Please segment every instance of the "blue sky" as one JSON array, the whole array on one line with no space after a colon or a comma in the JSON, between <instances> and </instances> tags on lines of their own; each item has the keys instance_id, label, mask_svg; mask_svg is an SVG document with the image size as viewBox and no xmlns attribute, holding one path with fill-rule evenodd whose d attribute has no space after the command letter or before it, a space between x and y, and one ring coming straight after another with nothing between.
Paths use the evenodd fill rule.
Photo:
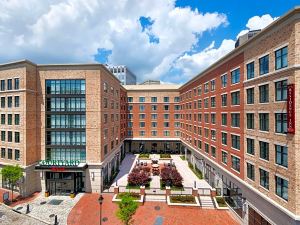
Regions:
<instances>
[{"instance_id":1,"label":"blue sky","mask_svg":"<svg viewBox=\"0 0 300 225\"><path fill-rule=\"evenodd\" d=\"M0 1L0 63L22 59L26 58L36 63L83 63L98 62L116 65L120 64L128 66L137 76L139 82L148 79L156 79L168 83L183 83L190 79L218 59L232 50L238 34L246 32L251 29L262 29L281 16L300 2L295 0L255 0L249 1L227 0L205 0L102 0L16 0L12 1Z\"/></svg>"}]
</instances>

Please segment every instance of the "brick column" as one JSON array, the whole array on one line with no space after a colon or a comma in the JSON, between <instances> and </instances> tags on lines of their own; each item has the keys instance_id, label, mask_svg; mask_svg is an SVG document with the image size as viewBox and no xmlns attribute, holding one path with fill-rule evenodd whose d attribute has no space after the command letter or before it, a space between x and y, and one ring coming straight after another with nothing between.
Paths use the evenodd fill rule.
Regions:
<instances>
[{"instance_id":1,"label":"brick column","mask_svg":"<svg viewBox=\"0 0 300 225\"><path fill-rule=\"evenodd\" d=\"M114 189L114 194L118 194L119 192L119 186L115 186Z\"/></svg>"},{"instance_id":2,"label":"brick column","mask_svg":"<svg viewBox=\"0 0 300 225\"><path fill-rule=\"evenodd\" d=\"M170 186L166 186L166 196L170 196L171 194L171 187Z\"/></svg>"},{"instance_id":3,"label":"brick column","mask_svg":"<svg viewBox=\"0 0 300 225\"><path fill-rule=\"evenodd\" d=\"M145 195L145 186L140 186L140 195Z\"/></svg>"},{"instance_id":4,"label":"brick column","mask_svg":"<svg viewBox=\"0 0 300 225\"><path fill-rule=\"evenodd\" d=\"M211 197L216 197L216 189L212 188L211 191Z\"/></svg>"},{"instance_id":5,"label":"brick column","mask_svg":"<svg viewBox=\"0 0 300 225\"><path fill-rule=\"evenodd\" d=\"M192 195L195 197L198 197L199 196L198 193L198 189L193 187L192 191Z\"/></svg>"}]
</instances>

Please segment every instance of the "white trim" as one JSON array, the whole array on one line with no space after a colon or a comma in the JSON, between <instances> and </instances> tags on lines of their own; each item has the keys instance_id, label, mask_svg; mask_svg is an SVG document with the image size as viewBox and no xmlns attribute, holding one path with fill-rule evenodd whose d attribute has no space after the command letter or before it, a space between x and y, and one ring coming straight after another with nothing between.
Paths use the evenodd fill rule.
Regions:
<instances>
[{"instance_id":1,"label":"white trim","mask_svg":"<svg viewBox=\"0 0 300 225\"><path fill-rule=\"evenodd\" d=\"M281 77L283 78L279 78L275 80L272 81L275 83L281 81L287 80L288 82L288 77Z\"/></svg>"},{"instance_id":2,"label":"white trim","mask_svg":"<svg viewBox=\"0 0 300 225\"><path fill-rule=\"evenodd\" d=\"M289 43L290 42L285 42L287 43L284 43L280 45L274 49L273 50L274 53L278 50L285 47L288 47Z\"/></svg>"},{"instance_id":3,"label":"white trim","mask_svg":"<svg viewBox=\"0 0 300 225\"><path fill-rule=\"evenodd\" d=\"M249 63L255 62L256 58L253 58L245 62L245 66L246 68L247 64L251 64Z\"/></svg>"},{"instance_id":4,"label":"white trim","mask_svg":"<svg viewBox=\"0 0 300 225\"><path fill-rule=\"evenodd\" d=\"M245 87L245 90L257 87L254 85L249 86Z\"/></svg>"},{"instance_id":5,"label":"white trim","mask_svg":"<svg viewBox=\"0 0 300 225\"><path fill-rule=\"evenodd\" d=\"M239 66L237 67L236 67L230 70L230 73L238 69L240 69L240 66Z\"/></svg>"},{"instance_id":6,"label":"white trim","mask_svg":"<svg viewBox=\"0 0 300 225\"><path fill-rule=\"evenodd\" d=\"M267 52L261 55L257 56L258 62L259 64L259 59L260 59L268 55L270 55L270 52ZM269 60L269 62L270 62L270 61Z\"/></svg>"},{"instance_id":7,"label":"white trim","mask_svg":"<svg viewBox=\"0 0 300 225\"><path fill-rule=\"evenodd\" d=\"M279 177L285 180L289 181L289 178L285 177L286 176L279 174L276 170L275 175L275 176ZM275 181L276 183L276 180ZM276 194L276 193L275 192L275 194Z\"/></svg>"},{"instance_id":8,"label":"white trim","mask_svg":"<svg viewBox=\"0 0 300 225\"><path fill-rule=\"evenodd\" d=\"M269 81L262 83L258 84L258 87L265 85L270 84L270 81Z\"/></svg>"},{"instance_id":9,"label":"white trim","mask_svg":"<svg viewBox=\"0 0 300 225\"><path fill-rule=\"evenodd\" d=\"M240 92L240 89L238 89L230 91L230 93L239 92Z\"/></svg>"}]
</instances>

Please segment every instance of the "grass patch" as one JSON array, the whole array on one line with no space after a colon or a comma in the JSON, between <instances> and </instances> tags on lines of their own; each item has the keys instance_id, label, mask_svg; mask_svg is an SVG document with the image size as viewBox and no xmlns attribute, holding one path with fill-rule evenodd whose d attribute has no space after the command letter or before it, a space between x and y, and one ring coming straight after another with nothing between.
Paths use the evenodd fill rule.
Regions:
<instances>
[{"instance_id":1,"label":"grass patch","mask_svg":"<svg viewBox=\"0 0 300 225\"><path fill-rule=\"evenodd\" d=\"M131 192L127 193L126 192L124 193L119 193L116 198L119 199L121 199L125 197L130 197L134 200L140 200L140 195L139 193L135 193Z\"/></svg>"},{"instance_id":2,"label":"grass patch","mask_svg":"<svg viewBox=\"0 0 300 225\"><path fill-rule=\"evenodd\" d=\"M184 187L182 186L183 187L171 186L171 190L178 191L184 191ZM160 184L160 188L161 190L165 190L166 188L167 187L163 185L161 180Z\"/></svg>"},{"instance_id":3,"label":"grass patch","mask_svg":"<svg viewBox=\"0 0 300 225\"><path fill-rule=\"evenodd\" d=\"M191 195L174 195L172 196L171 194L170 199L171 203L182 203L195 204L196 202L195 197Z\"/></svg>"},{"instance_id":4,"label":"grass patch","mask_svg":"<svg viewBox=\"0 0 300 225\"><path fill-rule=\"evenodd\" d=\"M201 171L196 167L194 169L194 167L190 162L188 163L189 167L193 172L199 179L203 179L203 175Z\"/></svg>"},{"instance_id":5,"label":"grass patch","mask_svg":"<svg viewBox=\"0 0 300 225\"><path fill-rule=\"evenodd\" d=\"M221 207L227 207L227 205L224 198L220 196L215 198L217 199L216 200L220 208Z\"/></svg>"},{"instance_id":6,"label":"grass patch","mask_svg":"<svg viewBox=\"0 0 300 225\"><path fill-rule=\"evenodd\" d=\"M145 159L149 159L150 158L150 154L144 153L143 154L139 154L139 159L144 158Z\"/></svg>"},{"instance_id":7,"label":"grass patch","mask_svg":"<svg viewBox=\"0 0 300 225\"><path fill-rule=\"evenodd\" d=\"M183 160L186 160L184 155L183 155L179 157Z\"/></svg>"},{"instance_id":8,"label":"grass patch","mask_svg":"<svg viewBox=\"0 0 300 225\"><path fill-rule=\"evenodd\" d=\"M169 154L160 154L160 158L171 158L171 155Z\"/></svg>"}]
</instances>

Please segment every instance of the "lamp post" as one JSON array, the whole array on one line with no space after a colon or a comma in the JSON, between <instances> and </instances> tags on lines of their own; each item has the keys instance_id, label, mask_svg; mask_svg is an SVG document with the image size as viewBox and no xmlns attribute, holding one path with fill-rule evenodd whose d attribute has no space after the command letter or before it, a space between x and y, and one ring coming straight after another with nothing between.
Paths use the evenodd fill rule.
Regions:
<instances>
[{"instance_id":1,"label":"lamp post","mask_svg":"<svg viewBox=\"0 0 300 225\"><path fill-rule=\"evenodd\" d=\"M102 224L102 206L104 198L103 197L101 193L98 200L98 201L100 205L100 225Z\"/></svg>"}]
</instances>

